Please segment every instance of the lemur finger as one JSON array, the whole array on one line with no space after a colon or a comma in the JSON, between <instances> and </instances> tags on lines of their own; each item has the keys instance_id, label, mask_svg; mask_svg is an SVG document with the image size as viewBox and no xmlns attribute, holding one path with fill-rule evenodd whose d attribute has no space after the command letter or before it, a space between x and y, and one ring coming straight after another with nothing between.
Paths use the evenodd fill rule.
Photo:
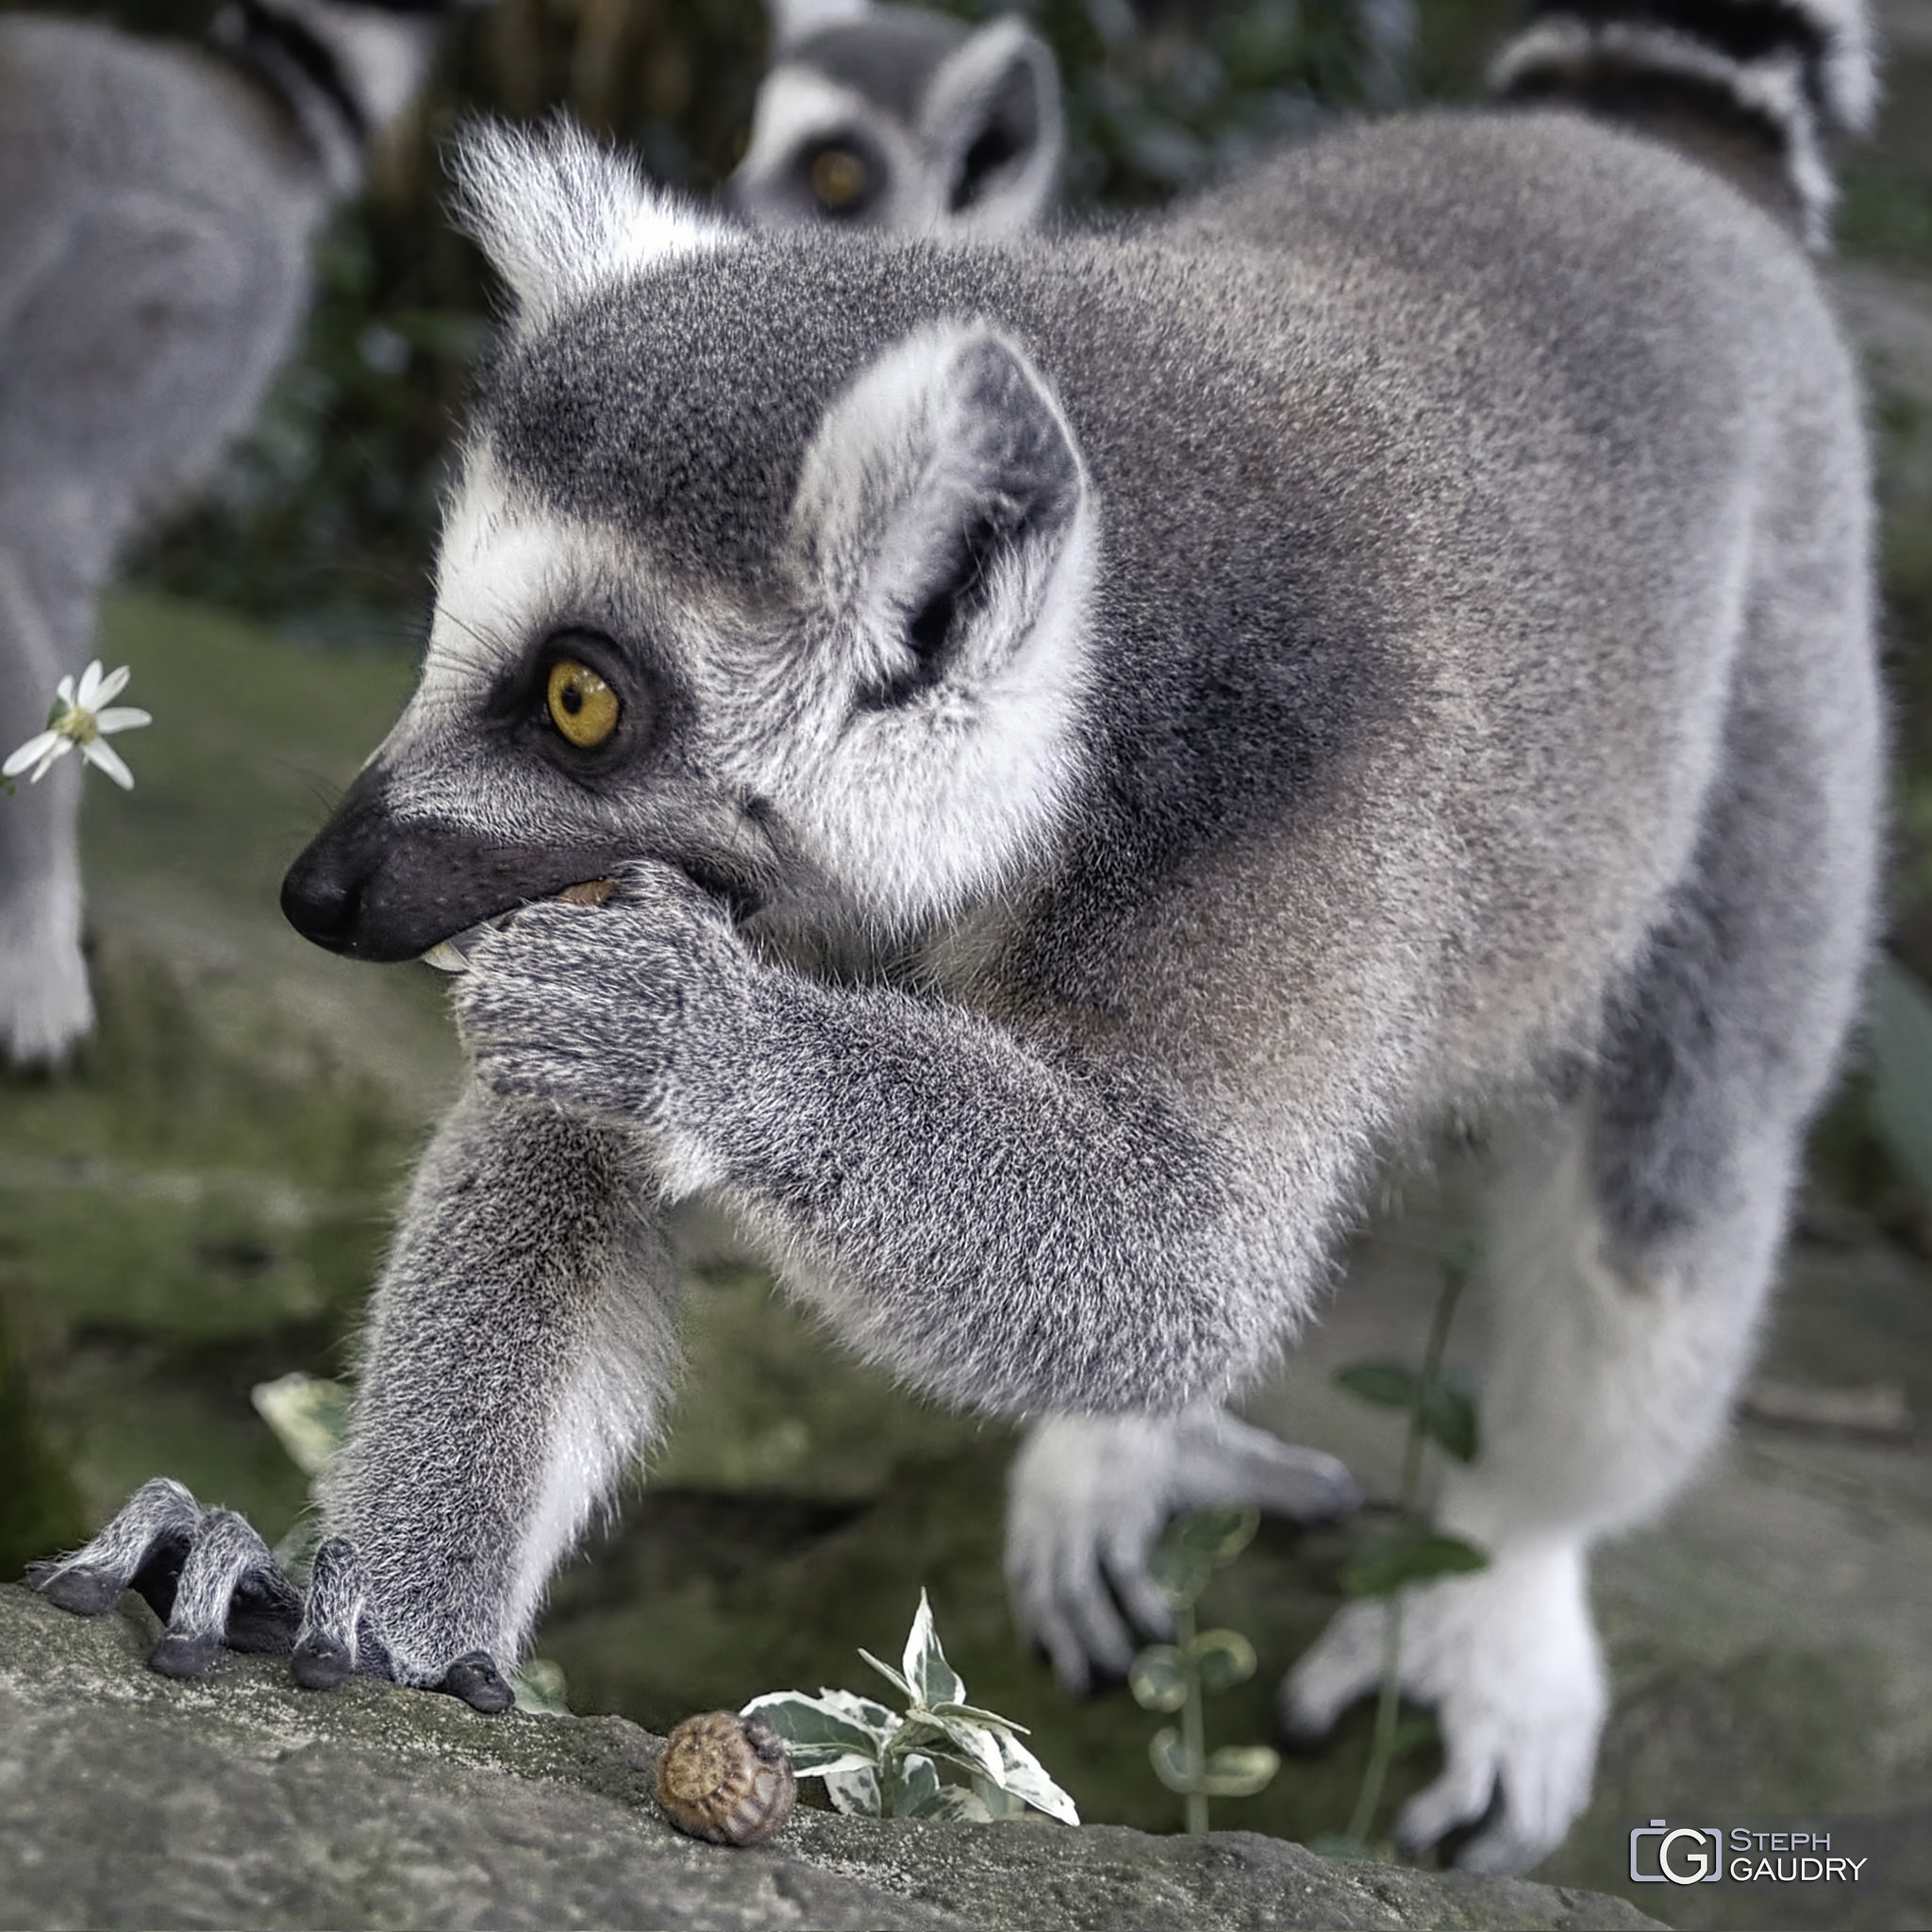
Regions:
<instances>
[{"instance_id":1,"label":"lemur finger","mask_svg":"<svg viewBox=\"0 0 1932 1932\"><path fill-rule=\"evenodd\" d=\"M150 1668L175 1679L203 1675L212 1666L226 1639L230 1614L239 1591L251 1583L272 1601L265 1578L278 1577L269 1547L243 1517L225 1509L210 1509L204 1514L179 1574L167 1630L149 1657Z\"/></svg>"},{"instance_id":2,"label":"lemur finger","mask_svg":"<svg viewBox=\"0 0 1932 1932\"><path fill-rule=\"evenodd\" d=\"M359 1557L345 1539L329 1538L318 1547L310 1577L307 1603L291 1654L291 1671L296 1683L306 1689L322 1690L338 1688L356 1669L367 1592Z\"/></svg>"},{"instance_id":3,"label":"lemur finger","mask_svg":"<svg viewBox=\"0 0 1932 1932\"><path fill-rule=\"evenodd\" d=\"M1345 1465L1330 1455L1289 1442L1220 1410L1191 1417L1177 1434L1174 1484L1177 1507L1201 1507L1228 1503L1251 1505L1297 1524L1330 1522L1353 1514L1362 1503L1361 1488Z\"/></svg>"},{"instance_id":4,"label":"lemur finger","mask_svg":"<svg viewBox=\"0 0 1932 1932\"><path fill-rule=\"evenodd\" d=\"M459 1698L480 1712L497 1714L508 1709L514 1702L514 1692L489 1654L478 1650L457 1659L434 1690Z\"/></svg>"},{"instance_id":5,"label":"lemur finger","mask_svg":"<svg viewBox=\"0 0 1932 1932\"><path fill-rule=\"evenodd\" d=\"M1283 1683L1277 1707L1281 1736L1291 1750L1309 1751L1319 1748L1344 1708L1367 1694L1379 1679L1382 1665L1386 1607L1378 1602L1356 1604L1339 1614L1310 1651L1294 1667Z\"/></svg>"},{"instance_id":6,"label":"lemur finger","mask_svg":"<svg viewBox=\"0 0 1932 1932\"><path fill-rule=\"evenodd\" d=\"M1427 1848L1458 1827L1477 1823L1490 1809L1496 1792L1499 1771L1496 1753L1486 1740L1457 1741L1453 1736L1445 1738L1447 1761L1441 1776L1404 1805L1396 1819L1392 1832L1397 1844L1411 1854ZM1469 1855L1472 1846L1465 1846L1458 1863Z\"/></svg>"},{"instance_id":7,"label":"lemur finger","mask_svg":"<svg viewBox=\"0 0 1932 1932\"><path fill-rule=\"evenodd\" d=\"M155 1478L142 1486L93 1540L69 1557L48 1564L37 1564L28 1572L28 1583L52 1603L75 1614L93 1616L110 1609L125 1590L139 1583L151 1603L159 1595L166 1601L157 1609L165 1618L172 1607L176 1580L203 1512L186 1487L170 1478Z\"/></svg>"},{"instance_id":8,"label":"lemur finger","mask_svg":"<svg viewBox=\"0 0 1932 1932\"><path fill-rule=\"evenodd\" d=\"M1141 1535L1109 1536L1102 1558L1112 1592L1131 1621L1142 1634L1161 1641L1170 1639L1174 1625L1171 1607L1150 1574L1147 1566L1152 1543Z\"/></svg>"},{"instance_id":9,"label":"lemur finger","mask_svg":"<svg viewBox=\"0 0 1932 1932\"><path fill-rule=\"evenodd\" d=\"M1062 1566L1055 1592L1057 1603L1074 1631L1087 1663L1082 1673L1083 1688L1096 1671L1105 1677L1124 1678L1137 1647L1121 1617L1096 1557L1084 1550L1077 1558Z\"/></svg>"}]
</instances>

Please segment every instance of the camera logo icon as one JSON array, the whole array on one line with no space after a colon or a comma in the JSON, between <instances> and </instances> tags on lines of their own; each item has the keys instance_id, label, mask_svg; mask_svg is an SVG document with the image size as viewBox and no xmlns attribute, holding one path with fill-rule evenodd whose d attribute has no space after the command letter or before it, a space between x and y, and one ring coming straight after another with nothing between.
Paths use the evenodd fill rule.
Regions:
<instances>
[{"instance_id":1,"label":"camera logo icon","mask_svg":"<svg viewBox=\"0 0 1932 1932\"><path fill-rule=\"evenodd\" d=\"M1629 1833L1629 1879L1636 1883L1671 1883L1678 1886L1720 1882L1724 1874L1724 1833L1716 1827L1669 1827L1665 1819L1653 1818L1647 1826L1635 1827Z\"/></svg>"}]
</instances>

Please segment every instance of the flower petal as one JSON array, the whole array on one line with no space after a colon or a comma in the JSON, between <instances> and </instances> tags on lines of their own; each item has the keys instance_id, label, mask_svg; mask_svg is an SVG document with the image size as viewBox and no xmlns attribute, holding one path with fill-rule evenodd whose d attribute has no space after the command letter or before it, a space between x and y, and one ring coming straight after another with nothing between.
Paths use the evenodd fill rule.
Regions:
<instances>
[{"instance_id":1,"label":"flower petal","mask_svg":"<svg viewBox=\"0 0 1932 1932\"><path fill-rule=\"evenodd\" d=\"M84 758L103 771L108 776L124 789L132 789L134 782L133 774L122 758L108 745L97 739L81 743L79 748Z\"/></svg>"},{"instance_id":2,"label":"flower petal","mask_svg":"<svg viewBox=\"0 0 1932 1932\"><path fill-rule=\"evenodd\" d=\"M0 767L0 774L10 778L18 775L44 755L53 750L58 757L57 748L67 741L58 734L49 730L35 735L10 754Z\"/></svg>"},{"instance_id":3,"label":"flower petal","mask_svg":"<svg viewBox=\"0 0 1932 1932\"><path fill-rule=\"evenodd\" d=\"M55 742L44 753L29 775L29 782L37 783L57 761L74 748L74 741L60 734L55 734Z\"/></svg>"},{"instance_id":4,"label":"flower petal","mask_svg":"<svg viewBox=\"0 0 1932 1932\"><path fill-rule=\"evenodd\" d=\"M100 659L92 659L87 666L80 678L77 692L73 701L79 708L94 709L98 692L103 680L103 668Z\"/></svg>"},{"instance_id":5,"label":"flower petal","mask_svg":"<svg viewBox=\"0 0 1932 1932\"><path fill-rule=\"evenodd\" d=\"M107 675L97 686L91 701L91 708L97 709L108 704L123 691L130 680L131 671L128 666L122 666Z\"/></svg>"},{"instance_id":6,"label":"flower petal","mask_svg":"<svg viewBox=\"0 0 1932 1932\"><path fill-rule=\"evenodd\" d=\"M56 689L58 702L71 709L75 704L75 679L70 675L65 675L58 680Z\"/></svg>"},{"instance_id":7,"label":"flower petal","mask_svg":"<svg viewBox=\"0 0 1932 1932\"><path fill-rule=\"evenodd\" d=\"M123 707L108 708L98 713L95 721L97 731L106 734L150 724L153 721L150 713L137 708Z\"/></svg>"}]
</instances>

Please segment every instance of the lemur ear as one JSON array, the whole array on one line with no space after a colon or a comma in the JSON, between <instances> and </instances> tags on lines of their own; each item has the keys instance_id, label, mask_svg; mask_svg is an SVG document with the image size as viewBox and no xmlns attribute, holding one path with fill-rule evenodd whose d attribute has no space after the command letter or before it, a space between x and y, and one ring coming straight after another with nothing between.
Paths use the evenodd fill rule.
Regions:
<instances>
[{"instance_id":1,"label":"lemur ear","mask_svg":"<svg viewBox=\"0 0 1932 1932\"><path fill-rule=\"evenodd\" d=\"M832 404L808 453L792 511L792 538L800 567L850 641L858 687L874 702L895 703L940 685L972 686L999 676L1026 653L1041 618L1077 552L1088 486L1070 426L1024 349L985 325L944 324L921 329L880 357Z\"/></svg>"},{"instance_id":2,"label":"lemur ear","mask_svg":"<svg viewBox=\"0 0 1932 1932\"><path fill-rule=\"evenodd\" d=\"M770 0L771 42L774 53L784 50L824 28L856 20L870 10L869 0Z\"/></svg>"},{"instance_id":3,"label":"lemur ear","mask_svg":"<svg viewBox=\"0 0 1932 1932\"><path fill-rule=\"evenodd\" d=\"M650 186L628 159L602 146L575 124L560 116L538 130L490 121L473 122L460 132L451 161L457 188L453 209L458 225L476 241L516 297L520 326L535 326L575 298L666 258L730 240L733 232L715 225L672 194Z\"/></svg>"},{"instance_id":4,"label":"lemur ear","mask_svg":"<svg viewBox=\"0 0 1932 1932\"><path fill-rule=\"evenodd\" d=\"M1007 16L975 32L939 68L928 87L920 112L920 131L940 162L947 183L949 212L960 225L984 234L1012 233L1035 224L1044 212L1057 184L1063 141L1059 81L1055 58L1045 44L1019 19Z\"/></svg>"}]
</instances>

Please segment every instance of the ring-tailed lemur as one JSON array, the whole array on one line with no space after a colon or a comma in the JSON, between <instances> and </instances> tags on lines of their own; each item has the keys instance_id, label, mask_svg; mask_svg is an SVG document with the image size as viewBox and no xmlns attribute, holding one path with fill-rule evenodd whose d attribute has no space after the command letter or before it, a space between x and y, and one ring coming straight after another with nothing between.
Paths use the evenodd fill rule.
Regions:
<instances>
[{"instance_id":1,"label":"ring-tailed lemur","mask_svg":"<svg viewBox=\"0 0 1932 1932\"><path fill-rule=\"evenodd\" d=\"M1881 770L1866 455L1855 374L1803 248L1809 116L1856 121L1869 85L1851 0L1775 0L1729 51L1697 5L1658 42L1595 1L1574 33L1504 69L1508 90L1664 99L1755 158L1774 215L1697 159L1564 105L1419 113L1330 135L1141 232L993 245L728 232L662 197L580 137L477 133L465 150L469 221L517 294L518 317L488 374L444 536L432 639L419 692L284 886L287 911L318 943L375 960L469 945L457 1006L476 1074L422 1166L372 1311L356 1405L305 1604L242 1522L159 1481L39 1583L57 1603L97 1610L132 1579L170 1618L158 1666L204 1670L225 1641L288 1646L312 1686L362 1668L498 1706L551 1571L658 1420L674 1347L675 1241L687 1207L724 1210L850 1344L942 1398L996 1409L1153 1413L1220 1398L1257 1372L1307 1313L1375 1157L1473 1106L1521 1118L1489 1252L1495 1317L1481 1457L1448 1485L1442 1516L1491 1552L1489 1569L1412 1591L1401 1631L1404 1682L1440 1708L1447 1767L1399 1821L1411 1842L1482 1818L1462 1862L1522 1865L1557 1841L1586 1799L1606 1689L1585 1593L1589 1544L1661 1508L1719 1439L1776 1258L1804 1125L1831 1075L1871 938ZM1289 1680L1290 1719L1318 1729L1376 1674L1381 1616L1349 1609ZM589 880L617 882L601 905L554 899Z\"/></svg>"},{"instance_id":2,"label":"ring-tailed lemur","mask_svg":"<svg viewBox=\"0 0 1932 1932\"><path fill-rule=\"evenodd\" d=\"M142 42L96 24L10 14L0 20L0 742L10 747L42 727L57 678L80 667L116 554L142 519L205 480L228 439L252 417L308 301L308 241L323 218L358 182L363 139L408 105L426 70L438 14L461 0L237 0L202 47ZM75 832L77 760L0 804L0 1053L23 1063L60 1058L89 1028L92 1009L80 943L82 896Z\"/></svg>"},{"instance_id":3,"label":"ring-tailed lemur","mask_svg":"<svg viewBox=\"0 0 1932 1932\"><path fill-rule=\"evenodd\" d=\"M1044 218L1056 190L1063 144L1059 80L1052 52L1017 16L1005 16L975 30L944 14L862 0L777 0L771 9L774 58L757 97L751 142L726 191L739 214L758 226L788 226L816 222L909 232L939 230L991 236L1018 233Z\"/></svg>"}]
</instances>

